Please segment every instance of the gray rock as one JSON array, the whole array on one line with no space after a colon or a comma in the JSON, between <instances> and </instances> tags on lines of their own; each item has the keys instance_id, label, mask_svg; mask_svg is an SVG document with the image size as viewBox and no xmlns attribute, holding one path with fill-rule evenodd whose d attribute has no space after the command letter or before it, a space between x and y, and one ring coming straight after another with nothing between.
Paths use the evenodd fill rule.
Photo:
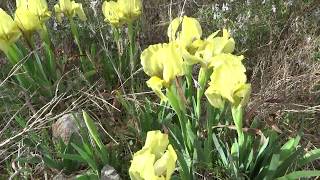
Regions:
<instances>
[{"instance_id":1,"label":"gray rock","mask_svg":"<svg viewBox=\"0 0 320 180\"><path fill-rule=\"evenodd\" d=\"M62 174L59 174L57 175L54 177L53 176L53 180L67 180L69 179Z\"/></svg>"},{"instance_id":2,"label":"gray rock","mask_svg":"<svg viewBox=\"0 0 320 180\"><path fill-rule=\"evenodd\" d=\"M53 138L57 139L61 138L66 145L69 142L71 135L75 133L78 134L79 134L79 129L78 125L77 120L80 121L80 124L83 123L83 119L81 115L81 113L69 113L71 114L66 114L59 118L52 126L52 132Z\"/></svg>"},{"instance_id":3,"label":"gray rock","mask_svg":"<svg viewBox=\"0 0 320 180\"><path fill-rule=\"evenodd\" d=\"M105 165L101 171L101 180L121 180L120 176L119 175L113 167L109 165Z\"/></svg>"}]
</instances>

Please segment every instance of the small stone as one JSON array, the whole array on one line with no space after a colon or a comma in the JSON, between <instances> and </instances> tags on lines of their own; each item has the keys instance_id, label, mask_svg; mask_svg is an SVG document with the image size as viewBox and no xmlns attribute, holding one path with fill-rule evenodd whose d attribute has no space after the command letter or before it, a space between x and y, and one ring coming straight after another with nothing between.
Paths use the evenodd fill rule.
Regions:
<instances>
[{"instance_id":1,"label":"small stone","mask_svg":"<svg viewBox=\"0 0 320 180\"><path fill-rule=\"evenodd\" d=\"M101 171L101 180L121 180L120 176L119 175L113 167L109 165L105 165Z\"/></svg>"},{"instance_id":2,"label":"small stone","mask_svg":"<svg viewBox=\"0 0 320 180\"><path fill-rule=\"evenodd\" d=\"M68 178L67 178L63 175L61 174L56 175L54 178L53 176L53 180L68 180Z\"/></svg>"},{"instance_id":3,"label":"small stone","mask_svg":"<svg viewBox=\"0 0 320 180\"><path fill-rule=\"evenodd\" d=\"M52 131L53 137L57 139L61 138L65 144L69 144L68 143L72 134L76 133L79 134L79 129L77 121L83 121L82 117L80 113L69 113L71 114L66 114L59 118L52 126Z\"/></svg>"}]
</instances>

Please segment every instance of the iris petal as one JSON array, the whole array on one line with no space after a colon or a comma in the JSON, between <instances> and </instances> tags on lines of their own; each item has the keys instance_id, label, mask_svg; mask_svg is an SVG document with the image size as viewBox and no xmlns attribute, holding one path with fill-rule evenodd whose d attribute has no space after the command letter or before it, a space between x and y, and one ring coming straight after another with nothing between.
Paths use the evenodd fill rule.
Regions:
<instances>
[{"instance_id":1,"label":"iris petal","mask_svg":"<svg viewBox=\"0 0 320 180\"><path fill-rule=\"evenodd\" d=\"M15 21L19 27L23 32L31 32L36 30L41 29L41 22L37 16L26 8L22 7L20 7L16 9L15 16Z\"/></svg>"},{"instance_id":2,"label":"iris petal","mask_svg":"<svg viewBox=\"0 0 320 180\"><path fill-rule=\"evenodd\" d=\"M16 42L19 38L21 35L21 33L16 23L4 10L0 8L0 49L6 53L8 49L8 46L10 46L10 44Z\"/></svg>"},{"instance_id":3,"label":"iris petal","mask_svg":"<svg viewBox=\"0 0 320 180\"><path fill-rule=\"evenodd\" d=\"M243 56L237 56L230 54L221 54L212 58L210 67L214 67L213 73L210 78L211 80L209 88L207 89L205 93L209 101L214 107L221 108L223 107L223 99L227 100L233 104L238 104L240 99L244 99L249 89L250 85L246 84L246 77L245 72L246 70L244 66L241 61L243 58Z\"/></svg>"},{"instance_id":4,"label":"iris petal","mask_svg":"<svg viewBox=\"0 0 320 180\"><path fill-rule=\"evenodd\" d=\"M176 163L177 159L177 156L175 151L171 145L169 145L168 135L162 133L158 130L159 131L149 131L147 134L147 138L144 147L133 155L133 159L130 166L129 171L130 178L133 180L170 180L171 176L175 170Z\"/></svg>"},{"instance_id":5,"label":"iris petal","mask_svg":"<svg viewBox=\"0 0 320 180\"><path fill-rule=\"evenodd\" d=\"M84 21L88 20L87 19L86 15L83 9L83 7L81 3L76 3L75 1L67 0L60 0L59 3L54 6L55 11L58 21L60 21L61 23L63 15L70 16L68 17L73 17L78 16L80 20Z\"/></svg>"},{"instance_id":6,"label":"iris petal","mask_svg":"<svg viewBox=\"0 0 320 180\"><path fill-rule=\"evenodd\" d=\"M112 25L117 27L122 25L126 23L130 23L138 18L141 14L142 5L141 0L118 0L117 2L115 1L106 1L103 3L102 10L105 17L105 21L110 23Z\"/></svg>"},{"instance_id":7,"label":"iris petal","mask_svg":"<svg viewBox=\"0 0 320 180\"><path fill-rule=\"evenodd\" d=\"M166 84L169 84L175 77L184 75L185 71L184 62L182 58L182 54L179 51L179 49L176 44L172 43L168 43L170 44L158 44L149 46L149 47L142 52L141 57L141 63L143 67L144 72L148 75L151 76L156 76L164 80Z\"/></svg>"},{"instance_id":8,"label":"iris petal","mask_svg":"<svg viewBox=\"0 0 320 180\"><path fill-rule=\"evenodd\" d=\"M147 86L151 88L157 95L162 101L167 101L167 97L165 96L161 90L163 88L164 80L161 79L155 76L151 77L147 82Z\"/></svg>"}]
</instances>

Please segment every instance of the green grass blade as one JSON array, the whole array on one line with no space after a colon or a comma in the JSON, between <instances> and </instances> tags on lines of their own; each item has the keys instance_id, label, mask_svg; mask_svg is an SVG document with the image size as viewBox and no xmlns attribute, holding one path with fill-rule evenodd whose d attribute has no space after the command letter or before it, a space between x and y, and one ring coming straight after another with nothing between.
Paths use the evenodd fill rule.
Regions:
<instances>
[{"instance_id":1,"label":"green grass blade","mask_svg":"<svg viewBox=\"0 0 320 180\"><path fill-rule=\"evenodd\" d=\"M44 155L42 158L45 164L46 165L51 168L58 169L56 170L60 170L62 169L62 165L56 161L52 159L52 158L47 155Z\"/></svg>"},{"instance_id":2,"label":"green grass blade","mask_svg":"<svg viewBox=\"0 0 320 180\"><path fill-rule=\"evenodd\" d=\"M84 174L82 175L77 175L75 179L76 180L99 180L99 176L95 174Z\"/></svg>"},{"instance_id":3,"label":"green grass blade","mask_svg":"<svg viewBox=\"0 0 320 180\"><path fill-rule=\"evenodd\" d=\"M273 179L273 177L277 169L281 163L280 156L280 154L275 154L271 157L273 158L271 159L269 167L268 166L266 177L265 175L264 179L269 180Z\"/></svg>"},{"instance_id":4,"label":"green grass blade","mask_svg":"<svg viewBox=\"0 0 320 180\"><path fill-rule=\"evenodd\" d=\"M303 166L309 163L310 163L315 160L320 159L320 149L315 149L313 150L312 150L306 153L301 159L301 160L298 161L299 166Z\"/></svg>"},{"instance_id":5,"label":"green grass blade","mask_svg":"<svg viewBox=\"0 0 320 180\"><path fill-rule=\"evenodd\" d=\"M286 175L279 178L276 179L278 180L294 180L304 177L309 177L320 176L320 171L318 170L316 171L296 171Z\"/></svg>"},{"instance_id":6,"label":"green grass blade","mask_svg":"<svg viewBox=\"0 0 320 180\"><path fill-rule=\"evenodd\" d=\"M298 158L299 160L299 156L300 158L302 153L303 153L303 149L301 148L298 149L298 150L293 153L279 165L275 173L274 177L276 177L283 176L294 163Z\"/></svg>"},{"instance_id":7,"label":"green grass blade","mask_svg":"<svg viewBox=\"0 0 320 180\"><path fill-rule=\"evenodd\" d=\"M282 146L280 150L280 154L281 160L285 159L291 155L295 150L298 145L301 138L299 135L295 138L292 138L286 143Z\"/></svg>"},{"instance_id":8,"label":"green grass blade","mask_svg":"<svg viewBox=\"0 0 320 180\"><path fill-rule=\"evenodd\" d=\"M212 133L212 136L213 142L219 154L223 164L227 167L228 165L227 157L224 151L224 150L220 144L219 141L214 133Z\"/></svg>"},{"instance_id":9,"label":"green grass blade","mask_svg":"<svg viewBox=\"0 0 320 180\"><path fill-rule=\"evenodd\" d=\"M87 162L82 156L75 154L60 154L59 156L64 159L66 159L79 162L83 162L83 163Z\"/></svg>"},{"instance_id":10,"label":"green grass blade","mask_svg":"<svg viewBox=\"0 0 320 180\"><path fill-rule=\"evenodd\" d=\"M192 172L190 172L187 161L189 161L184 158L186 158L182 153L178 152L177 151L178 162L181 168L180 171L181 179L187 180L191 180L192 178Z\"/></svg>"},{"instance_id":11,"label":"green grass blade","mask_svg":"<svg viewBox=\"0 0 320 180\"><path fill-rule=\"evenodd\" d=\"M98 171L98 167L94 159L93 159L83 150L78 146L76 144L72 143L71 144L73 147L80 155L88 164L93 170Z\"/></svg>"},{"instance_id":12,"label":"green grass blade","mask_svg":"<svg viewBox=\"0 0 320 180\"><path fill-rule=\"evenodd\" d=\"M45 52L46 58L46 63L45 61L46 68L50 74L48 77L54 81L56 81L58 77L58 75L54 55L54 53L52 51L51 46L46 43L44 43Z\"/></svg>"},{"instance_id":13,"label":"green grass blade","mask_svg":"<svg viewBox=\"0 0 320 180\"><path fill-rule=\"evenodd\" d=\"M101 150L104 146L101 140L100 139L98 131L96 128L96 127L93 121L89 115L84 111L83 112L83 117L86 125L88 129L90 134Z\"/></svg>"},{"instance_id":14,"label":"green grass blade","mask_svg":"<svg viewBox=\"0 0 320 180\"><path fill-rule=\"evenodd\" d=\"M84 111L83 112L83 117L86 125L88 129L90 134L98 146L102 154L101 157L103 157L102 161L105 163L109 162L108 161L107 155L108 156L107 150L105 146L102 142L99 136L98 130L97 129L91 117Z\"/></svg>"}]
</instances>

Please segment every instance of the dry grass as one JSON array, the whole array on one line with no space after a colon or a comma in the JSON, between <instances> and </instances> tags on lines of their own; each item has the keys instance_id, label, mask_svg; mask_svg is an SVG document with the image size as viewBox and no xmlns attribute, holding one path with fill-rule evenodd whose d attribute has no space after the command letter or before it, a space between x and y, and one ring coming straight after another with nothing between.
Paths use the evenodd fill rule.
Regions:
<instances>
[{"instance_id":1,"label":"dry grass","mask_svg":"<svg viewBox=\"0 0 320 180\"><path fill-rule=\"evenodd\" d=\"M258 54L252 56L257 63L252 67L251 82L253 86L253 92L247 115L249 121L255 118L263 120L272 128L289 136L296 134L301 128L305 134L304 143L311 148L320 146L318 129L320 128L320 122L319 124L320 114L319 104L320 92L319 88L320 82L320 63L315 57L315 53L319 52L319 27L313 27L312 19L309 19L311 13L316 13L317 8L313 7L311 11L305 14L297 14L288 20L285 32L279 36L275 36L266 46L257 50Z\"/></svg>"},{"instance_id":2,"label":"dry grass","mask_svg":"<svg viewBox=\"0 0 320 180\"><path fill-rule=\"evenodd\" d=\"M278 111L280 109L288 111L290 110L303 111L317 105L317 98L319 97L320 93L316 88L320 81L319 71L320 73L320 63L314 60L314 54L316 47L317 39L295 39L298 38L291 35L289 38L280 42L279 46L271 48L269 52L261 54L257 59L258 63L253 69L252 81L253 89L252 106L269 104L268 106L278 106ZM265 107L261 107L260 115L263 116L274 113L275 109L268 113Z\"/></svg>"}]
</instances>

